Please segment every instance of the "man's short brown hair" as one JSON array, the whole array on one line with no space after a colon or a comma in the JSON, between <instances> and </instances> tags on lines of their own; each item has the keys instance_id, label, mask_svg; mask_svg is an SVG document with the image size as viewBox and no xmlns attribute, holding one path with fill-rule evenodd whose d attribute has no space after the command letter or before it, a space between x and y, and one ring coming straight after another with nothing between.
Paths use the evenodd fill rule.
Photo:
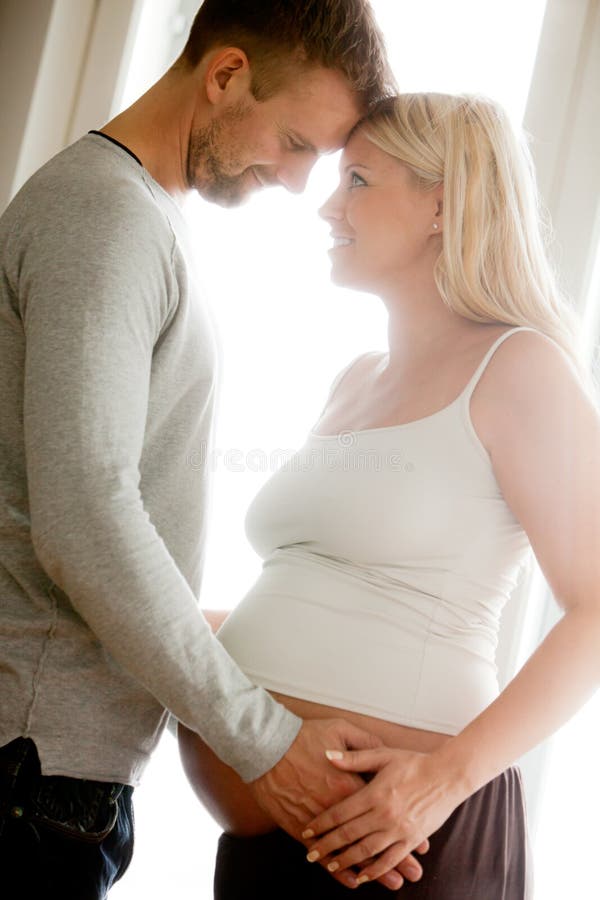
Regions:
<instances>
[{"instance_id":1,"label":"man's short brown hair","mask_svg":"<svg viewBox=\"0 0 600 900\"><path fill-rule=\"evenodd\" d=\"M195 18L180 62L194 67L211 50L220 46L236 46L245 52L251 64L253 93L257 100L263 100L275 93L304 68L311 66L320 66L339 71L359 96L365 109L395 90L394 79L387 61L384 41L367 0L205 0Z\"/></svg>"}]
</instances>

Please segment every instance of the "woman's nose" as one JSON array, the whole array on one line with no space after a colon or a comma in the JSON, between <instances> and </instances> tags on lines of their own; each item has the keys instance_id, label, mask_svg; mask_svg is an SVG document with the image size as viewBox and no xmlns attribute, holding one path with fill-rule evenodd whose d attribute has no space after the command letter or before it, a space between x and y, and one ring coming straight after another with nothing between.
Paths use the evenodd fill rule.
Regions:
<instances>
[{"instance_id":1,"label":"woman's nose","mask_svg":"<svg viewBox=\"0 0 600 900\"><path fill-rule=\"evenodd\" d=\"M327 221L333 220L337 221L342 218L343 214L338 196L339 188L330 195L330 196L320 208L318 212L320 217Z\"/></svg>"}]
</instances>

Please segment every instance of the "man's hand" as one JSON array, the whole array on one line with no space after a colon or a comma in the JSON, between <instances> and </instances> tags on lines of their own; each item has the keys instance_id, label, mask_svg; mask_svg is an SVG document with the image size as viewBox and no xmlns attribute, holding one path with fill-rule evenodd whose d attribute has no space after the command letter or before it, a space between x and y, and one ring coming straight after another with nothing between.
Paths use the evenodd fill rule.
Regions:
<instances>
[{"instance_id":1,"label":"man's hand","mask_svg":"<svg viewBox=\"0 0 600 900\"><path fill-rule=\"evenodd\" d=\"M338 801L349 796L365 784L357 774L336 770L327 759L325 751L333 747L343 750L352 749L374 749L383 745L377 737L340 719L305 721L295 741L279 763L261 777L250 784L256 801L292 836L297 837L302 831L307 822Z\"/></svg>"},{"instance_id":2,"label":"man's hand","mask_svg":"<svg viewBox=\"0 0 600 900\"><path fill-rule=\"evenodd\" d=\"M330 749L351 750L372 750L382 746L382 741L375 736L341 719L305 721L296 739L284 757L269 771L249 785L256 801L285 831L298 840L307 823L325 810L364 787L364 780L355 773L336 770L327 760L325 751ZM396 890L403 884L403 876L414 882L421 877L422 869L414 857L408 855L397 867L398 871L390 871L380 880L386 887ZM351 870L345 869L332 875L346 887L357 887L357 878ZM428 845L424 844L417 849L424 853Z\"/></svg>"}]
</instances>

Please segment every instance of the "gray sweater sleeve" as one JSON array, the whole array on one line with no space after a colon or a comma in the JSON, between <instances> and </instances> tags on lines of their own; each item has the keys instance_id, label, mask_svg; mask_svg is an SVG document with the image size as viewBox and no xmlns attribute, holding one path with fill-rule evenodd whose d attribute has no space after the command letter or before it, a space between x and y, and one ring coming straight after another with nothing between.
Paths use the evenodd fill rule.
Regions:
<instances>
[{"instance_id":1,"label":"gray sweater sleeve","mask_svg":"<svg viewBox=\"0 0 600 900\"><path fill-rule=\"evenodd\" d=\"M298 732L301 722L245 677L212 634L199 611L196 598L146 511L140 487L140 462L146 429L153 351L176 303L171 241L167 242L160 209L142 216L122 198L105 198L100 187L86 196L68 198L70 202L43 204L20 261L19 309L26 337L24 425L32 538L39 561L110 655L181 721L201 735L217 754L247 781L262 775L282 757Z\"/></svg>"}]
</instances>

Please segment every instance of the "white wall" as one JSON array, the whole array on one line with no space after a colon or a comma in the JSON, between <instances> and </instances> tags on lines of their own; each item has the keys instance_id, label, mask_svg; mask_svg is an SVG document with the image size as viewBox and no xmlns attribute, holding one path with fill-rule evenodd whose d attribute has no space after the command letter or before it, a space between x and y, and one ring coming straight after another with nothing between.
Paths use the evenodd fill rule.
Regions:
<instances>
[{"instance_id":1,"label":"white wall","mask_svg":"<svg viewBox=\"0 0 600 900\"><path fill-rule=\"evenodd\" d=\"M598 343L599 299L594 293L593 276L597 273L600 236L600 3L596 0L548 0L523 126L531 137L531 145L541 196L552 221L554 237L553 252L564 288L584 314L588 325L588 350ZM514 632L521 635L520 646L510 647L510 662L521 664L533 645L537 644L558 620L560 612L547 587L537 572L534 578L536 602L512 606L510 615L521 622ZM526 756L522 763L530 806L532 831L537 829L541 807L537 800L542 796L552 744L546 742Z\"/></svg>"},{"instance_id":2,"label":"white wall","mask_svg":"<svg viewBox=\"0 0 600 900\"><path fill-rule=\"evenodd\" d=\"M39 65L54 0L4 0L0 7L0 105L2 125L2 154L0 158L0 209L5 206L11 194L13 178L18 162L38 73Z\"/></svg>"},{"instance_id":3,"label":"white wall","mask_svg":"<svg viewBox=\"0 0 600 900\"><path fill-rule=\"evenodd\" d=\"M550 0L545 18L538 56L525 117L525 126L533 137L533 151L542 195L551 215L556 236L557 259L565 287L582 310L586 302L600 233L600 3L596 0Z\"/></svg>"},{"instance_id":4,"label":"white wall","mask_svg":"<svg viewBox=\"0 0 600 900\"><path fill-rule=\"evenodd\" d=\"M126 72L142 0L3 0L0 10L0 107L2 111L3 152L0 162L0 209L4 207L27 178L55 153L90 129L104 124L113 114Z\"/></svg>"}]
</instances>

